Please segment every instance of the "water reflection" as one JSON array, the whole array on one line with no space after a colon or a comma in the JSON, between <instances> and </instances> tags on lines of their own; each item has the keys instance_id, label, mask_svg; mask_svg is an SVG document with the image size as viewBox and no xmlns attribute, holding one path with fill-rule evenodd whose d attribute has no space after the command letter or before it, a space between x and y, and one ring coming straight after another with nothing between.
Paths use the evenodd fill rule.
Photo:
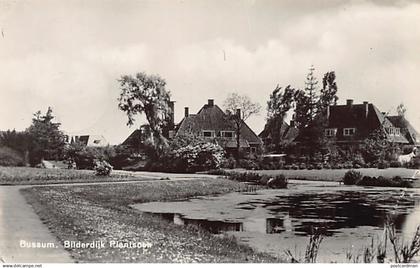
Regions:
<instances>
[{"instance_id":1,"label":"water reflection","mask_svg":"<svg viewBox=\"0 0 420 268\"><path fill-rule=\"evenodd\" d=\"M308 234L312 232L314 227L322 229L327 237L324 241L322 247L325 262L331 259L336 260L336 255L342 255L352 244L357 248L363 248L372 238L376 238L382 235L383 227L387 216L391 216L398 232L402 233L407 238L411 237L420 223L420 189L412 189L403 194L401 190L397 189L346 187L328 187L320 188L300 186L286 190L272 190L260 191L255 195L246 195L239 193L234 193L179 202L161 202L133 205L144 212L156 214L178 225L197 225L215 234L228 232L238 237L240 241L244 242L260 250L277 254L287 248L305 248ZM281 238L284 243L277 243Z\"/></svg>"},{"instance_id":2,"label":"water reflection","mask_svg":"<svg viewBox=\"0 0 420 268\"><path fill-rule=\"evenodd\" d=\"M229 231L237 231L254 232L270 234L276 234L284 232L292 232L296 235L306 236L311 233L313 228L320 228L325 230L325 235L330 236L342 229L368 226L382 228L388 215L391 215L398 231L403 228L415 230L420 214L420 206L419 201L415 201L415 196L402 199L396 197L397 192L384 194L377 191L373 192L338 191L316 194L312 193L284 196L275 196L265 200L253 199L236 204L236 209L249 211L248 217L233 219L198 219L182 213L156 213L178 225L196 225L216 234ZM260 217L254 215L255 210L259 212Z\"/></svg>"}]
</instances>

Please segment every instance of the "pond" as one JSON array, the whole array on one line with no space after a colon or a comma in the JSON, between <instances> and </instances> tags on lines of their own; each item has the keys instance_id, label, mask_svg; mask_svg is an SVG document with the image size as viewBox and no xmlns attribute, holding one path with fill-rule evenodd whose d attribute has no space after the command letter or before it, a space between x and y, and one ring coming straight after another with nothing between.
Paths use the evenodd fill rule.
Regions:
<instances>
[{"instance_id":1,"label":"pond","mask_svg":"<svg viewBox=\"0 0 420 268\"><path fill-rule=\"evenodd\" d=\"M268 190L261 190L251 193L233 193L195 198L183 201L169 202L153 202L133 205L133 207L143 212L157 214L176 224L183 225L193 224L198 225L217 235L233 235L242 243L249 245L257 250L284 257L287 249L296 257L303 257L308 240L308 236L314 228L321 228L325 234L324 240L321 244L318 258L318 262L347 262L345 254L350 252L354 255L360 254L363 248L370 245L373 238L375 243L380 240L383 234L384 223L388 215L392 218L399 234L409 240L415 232L416 228L420 223L420 189L380 188L349 186L321 182L307 183L290 183L288 189Z\"/></svg>"}]
</instances>

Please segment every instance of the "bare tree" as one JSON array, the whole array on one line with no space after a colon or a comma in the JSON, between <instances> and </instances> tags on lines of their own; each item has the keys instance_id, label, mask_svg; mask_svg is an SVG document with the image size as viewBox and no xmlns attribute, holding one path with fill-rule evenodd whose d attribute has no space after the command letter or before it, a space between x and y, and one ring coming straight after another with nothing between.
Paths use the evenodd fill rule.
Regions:
<instances>
[{"instance_id":1,"label":"bare tree","mask_svg":"<svg viewBox=\"0 0 420 268\"><path fill-rule=\"evenodd\" d=\"M242 120L246 121L249 117L255 114L258 114L261 110L261 105L257 103L252 102L250 98L246 95L241 95L235 92L231 93L230 93L224 102L224 106L225 110L232 114L236 114L236 113L239 108L241 112L241 116Z\"/></svg>"},{"instance_id":2,"label":"bare tree","mask_svg":"<svg viewBox=\"0 0 420 268\"><path fill-rule=\"evenodd\" d=\"M228 115L233 121L235 125L237 151L239 154L240 144L240 131L242 127L243 122L247 120L251 116L259 113L261 109L261 105L257 103L252 102L250 98L246 95L241 95L235 92L230 93L224 102L224 107Z\"/></svg>"}]
</instances>

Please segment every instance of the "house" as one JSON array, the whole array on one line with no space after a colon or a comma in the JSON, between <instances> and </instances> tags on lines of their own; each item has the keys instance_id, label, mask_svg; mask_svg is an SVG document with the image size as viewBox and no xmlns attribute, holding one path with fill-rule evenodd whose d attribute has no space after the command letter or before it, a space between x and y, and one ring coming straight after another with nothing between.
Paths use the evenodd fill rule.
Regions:
<instances>
[{"instance_id":1,"label":"house","mask_svg":"<svg viewBox=\"0 0 420 268\"><path fill-rule=\"evenodd\" d=\"M206 104L195 114L189 114L189 107L185 107L184 113L184 117L175 129L175 136L191 135L214 141L223 147L227 153L233 153L237 150L236 123L220 108L215 104L213 99L209 99L207 104ZM241 123L239 139L240 149L250 153L256 153L261 152L263 143L262 141L246 123L241 119ZM240 110L236 113L240 115Z\"/></svg>"},{"instance_id":2,"label":"house","mask_svg":"<svg viewBox=\"0 0 420 268\"><path fill-rule=\"evenodd\" d=\"M352 99L348 99L345 105L333 105L328 107L326 114L327 121L324 130L324 135L338 144L349 144L360 143L367 139L371 133L380 128L384 129L387 141L398 144L413 144L412 140L406 138L410 135L405 135L401 130L401 125L394 125L396 121L394 117L388 117L383 113L373 104L368 102L364 102L361 104L354 104Z\"/></svg>"},{"instance_id":3,"label":"house","mask_svg":"<svg viewBox=\"0 0 420 268\"><path fill-rule=\"evenodd\" d=\"M408 121L402 116L396 115L398 116L387 116L387 119L390 120L395 127L400 129L401 135L402 135L408 140L409 144L417 146L420 146L420 135Z\"/></svg>"},{"instance_id":4,"label":"house","mask_svg":"<svg viewBox=\"0 0 420 268\"><path fill-rule=\"evenodd\" d=\"M292 144L298 135L300 131L295 127L294 120L290 120L290 125L283 120L279 125L275 126L272 124L267 123L264 128L262 132L258 135L262 140L264 144L269 151L281 151L282 148L276 148L276 144L279 145L285 145ZM279 128L277 132L278 136L275 136L273 133L272 128L276 128L275 127Z\"/></svg>"},{"instance_id":5,"label":"house","mask_svg":"<svg viewBox=\"0 0 420 268\"><path fill-rule=\"evenodd\" d=\"M77 142L89 147L104 147L109 145L109 144L104 137L105 136L99 135L67 135L66 137L66 141L70 144L76 143Z\"/></svg>"}]
</instances>

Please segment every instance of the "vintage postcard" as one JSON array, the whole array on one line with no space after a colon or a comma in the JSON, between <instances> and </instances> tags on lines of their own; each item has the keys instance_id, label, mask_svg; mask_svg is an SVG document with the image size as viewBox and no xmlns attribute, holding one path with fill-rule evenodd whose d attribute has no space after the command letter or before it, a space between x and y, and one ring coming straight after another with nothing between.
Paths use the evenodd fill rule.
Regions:
<instances>
[{"instance_id":1,"label":"vintage postcard","mask_svg":"<svg viewBox=\"0 0 420 268\"><path fill-rule=\"evenodd\" d=\"M0 266L5 267L47 267L53 263L75 266L79 263L99 264L202 263L300 264L341 263L361 265L373 263L396 267L416 267L420 259L420 78L420 2L407 0L71 0L0 0Z\"/></svg>"}]
</instances>

